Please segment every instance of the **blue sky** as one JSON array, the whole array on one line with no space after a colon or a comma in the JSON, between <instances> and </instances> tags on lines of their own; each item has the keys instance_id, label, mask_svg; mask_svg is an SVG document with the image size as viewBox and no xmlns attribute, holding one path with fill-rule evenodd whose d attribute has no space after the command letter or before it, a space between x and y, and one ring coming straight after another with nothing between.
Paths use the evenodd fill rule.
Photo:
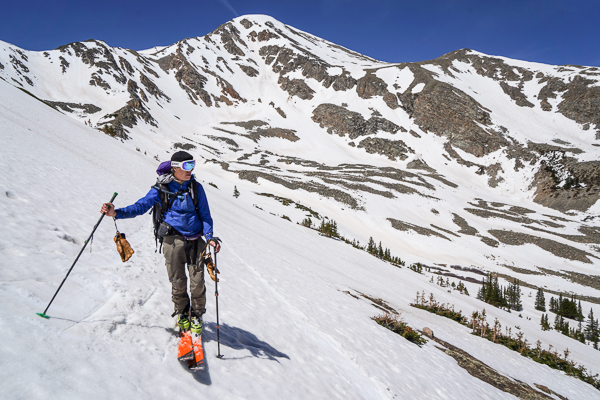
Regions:
<instances>
[{"instance_id":1,"label":"blue sky","mask_svg":"<svg viewBox=\"0 0 600 400\"><path fill-rule=\"evenodd\" d=\"M267 14L287 24L379 60L391 62L410 62L428 60L459 48L471 48L488 54L551 64L570 64L600 66L600 0L594 0L393 0L194 0L157 1L153 0L3 0L0 4L0 39L28 50L48 50L71 42L92 39L104 40L111 46L140 50L161 45L168 45L185 38L205 35L232 18L247 14Z\"/></svg>"}]
</instances>

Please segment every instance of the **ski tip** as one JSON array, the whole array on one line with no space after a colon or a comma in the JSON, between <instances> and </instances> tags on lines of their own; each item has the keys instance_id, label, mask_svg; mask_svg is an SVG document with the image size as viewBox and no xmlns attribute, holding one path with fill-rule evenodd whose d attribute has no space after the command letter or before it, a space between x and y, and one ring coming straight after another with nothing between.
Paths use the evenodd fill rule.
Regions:
<instances>
[{"instance_id":1,"label":"ski tip","mask_svg":"<svg viewBox=\"0 0 600 400\"><path fill-rule=\"evenodd\" d=\"M35 313L39 316L46 319L50 319L51 318L44 313Z\"/></svg>"}]
</instances>

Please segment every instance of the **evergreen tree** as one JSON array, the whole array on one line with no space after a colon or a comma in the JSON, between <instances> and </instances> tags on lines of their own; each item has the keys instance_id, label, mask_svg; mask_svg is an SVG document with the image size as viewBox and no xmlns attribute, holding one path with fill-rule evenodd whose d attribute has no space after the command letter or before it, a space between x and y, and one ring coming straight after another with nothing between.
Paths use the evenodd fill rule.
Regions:
<instances>
[{"instance_id":1,"label":"evergreen tree","mask_svg":"<svg viewBox=\"0 0 600 400\"><path fill-rule=\"evenodd\" d=\"M576 339L583 343L585 343L585 337L583 333L582 324L582 319L580 319L578 323L578 327L576 333Z\"/></svg>"},{"instance_id":2,"label":"evergreen tree","mask_svg":"<svg viewBox=\"0 0 600 400\"><path fill-rule=\"evenodd\" d=\"M559 332L561 332L563 331L564 319L561 315L557 314L555 317L554 324L554 329Z\"/></svg>"},{"instance_id":3,"label":"evergreen tree","mask_svg":"<svg viewBox=\"0 0 600 400\"><path fill-rule=\"evenodd\" d=\"M310 217L306 217L302 222L302 226L309 227L307 228L312 228L312 221Z\"/></svg>"},{"instance_id":4,"label":"evergreen tree","mask_svg":"<svg viewBox=\"0 0 600 400\"><path fill-rule=\"evenodd\" d=\"M495 277L490 273L483 281L482 287L478 293L477 298L482 300L496 307L503 308L509 308L506 295L506 291L503 287L499 285L497 276ZM520 303L520 288L519 290L519 305Z\"/></svg>"},{"instance_id":5,"label":"evergreen tree","mask_svg":"<svg viewBox=\"0 0 600 400\"><path fill-rule=\"evenodd\" d=\"M522 310L521 295L520 283L518 279L516 279L511 283L510 283L506 291L507 295L507 299L508 305L511 309L518 311Z\"/></svg>"},{"instance_id":6,"label":"evergreen tree","mask_svg":"<svg viewBox=\"0 0 600 400\"><path fill-rule=\"evenodd\" d=\"M367 248L367 252L371 254L375 254L376 250L376 245L374 239L371 237L370 237Z\"/></svg>"},{"instance_id":7,"label":"evergreen tree","mask_svg":"<svg viewBox=\"0 0 600 400\"><path fill-rule=\"evenodd\" d=\"M326 224L324 219L320 221L322 222L321 223L318 229L318 232L323 234L325 233L327 228L326 229Z\"/></svg>"},{"instance_id":8,"label":"evergreen tree","mask_svg":"<svg viewBox=\"0 0 600 400\"><path fill-rule=\"evenodd\" d=\"M567 318L576 319L579 315L578 309L574 299L573 300L567 299L559 299L559 306L557 314L563 316Z\"/></svg>"},{"instance_id":9,"label":"evergreen tree","mask_svg":"<svg viewBox=\"0 0 600 400\"><path fill-rule=\"evenodd\" d=\"M588 315L588 322L585 327L584 332L585 338L589 340L593 343L594 349L598 349L598 343L600 334L598 324L598 320L594 319L593 309L590 309L590 313Z\"/></svg>"},{"instance_id":10,"label":"evergreen tree","mask_svg":"<svg viewBox=\"0 0 600 400\"><path fill-rule=\"evenodd\" d=\"M550 300L550 304L549 308L551 312L555 312L556 313L558 309L557 300L553 297L552 296Z\"/></svg>"},{"instance_id":11,"label":"evergreen tree","mask_svg":"<svg viewBox=\"0 0 600 400\"><path fill-rule=\"evenodd\" d=\"M543 314L541 318L541 327L543 331L546 331L551 329L548 319L548 314Z\"/></svg>"},{"instance_id":12,"label":"evergreen tree","mask_svg":"<svg viewBox=\"0 0 600 400\"><path fill-rule=\"evenodd\" d=\"M546 310L544 293L542 288L539 288L537 292L535 303L535 309L546 312Z\"/></svg>"},{"instance_id":13,"label":"evergreen tree","mask_svg":"<svg viewBox=\"0 0 600 400\"><path fill-rule=\"evenodd\" d=\"M238 191L237 186L234 186L234 190L233 195L236 199L237 198L240 196L240 192Z\"/></svg>"}]
</instances>

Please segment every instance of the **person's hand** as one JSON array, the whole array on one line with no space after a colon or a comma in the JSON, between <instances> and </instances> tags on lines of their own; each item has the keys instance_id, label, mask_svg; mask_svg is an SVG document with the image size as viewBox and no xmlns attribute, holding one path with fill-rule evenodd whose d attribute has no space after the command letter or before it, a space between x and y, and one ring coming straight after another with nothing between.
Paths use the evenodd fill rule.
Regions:
<instances>
[{"instance_id":1,"label":"person's hand","mask_svg":"<svg viewBox=\"0 0 600 400\"><path fill-rule=\"evenodd\" d=\"M218 253L220 251L221 245L216 241L211 239L209 242L210 245L215 248L215 253Z\"/></svg>"},{"instance_id":2,"label":"person's hand","mask_svg":"<svg viewBox=\"0 0 600 400\"><path fill-rule=\"evenodd\" d=\"M105 214L105 215L110 217L114 217L116 216L116 212L114 207L113 204L109 203L104 203L102 206L100 213Z\"/></svg>"}]
</instances>

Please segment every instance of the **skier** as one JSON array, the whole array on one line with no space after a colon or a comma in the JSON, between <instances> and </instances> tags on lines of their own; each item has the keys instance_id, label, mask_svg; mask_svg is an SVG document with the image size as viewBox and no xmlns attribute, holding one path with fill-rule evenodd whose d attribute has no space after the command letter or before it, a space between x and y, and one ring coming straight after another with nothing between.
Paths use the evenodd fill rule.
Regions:
<instances>
[{"instance_id":1,"label":"skier","mask_svg":"<svg viewBox=\"0 0 600 400\"><path fill-rule=\"evenodd\" d=\"M192 174L195 164L192 155L184 151L178 151L172 155L169 172L158 177L157 183L144 197L132 205L117 209L110 203L104 203L100 212L116 219L132 218L144 214L154 206L154 214L160 213L162 204L168 205L161 216L157 235L163 246L168 277L172 285L172 299L175 310L173 316L178 315L178 324L181 331L189 330L198 335L202 333L202 316L206 311L206 290L204 280L204 264L201 255L206 246L203 236L218 254L221 246L218 240L213 240L213 222L204 190L201 184L197 182ZM186 264L187 264L190 283L191 303L187 291Z\"/></svg>"}]
</instances>

